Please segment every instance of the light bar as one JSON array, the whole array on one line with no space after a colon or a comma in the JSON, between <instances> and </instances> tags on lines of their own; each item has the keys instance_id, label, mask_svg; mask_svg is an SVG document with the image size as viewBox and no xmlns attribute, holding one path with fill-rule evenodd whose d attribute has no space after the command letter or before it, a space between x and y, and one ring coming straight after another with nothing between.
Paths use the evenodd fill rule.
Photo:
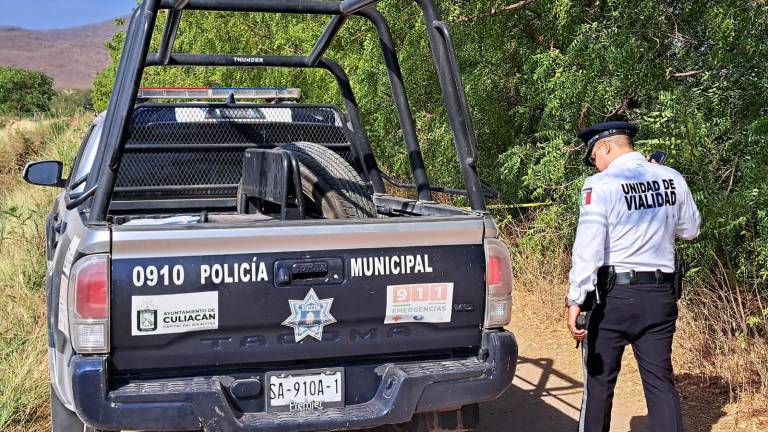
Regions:
<instances>
[{"instance_id":1,"label":"light bar","mask_svg":"<svg viewBox=\"0 0 768 432\"><path fill-rule=\"evenodd\" d=\"M301 90L297 88L140 88L137 95L138 98L147 99L225 99L233 93L236 98L243 99L282 99L297 100L301 99Z\"/></svg>"},{"instance_id":2,"label":"light bar","mask_svg":"<svg viewBox=\"0 0 768 432\"><path fill-rule=\"evenodd\" d=\"M505 326L510 322L512 302L511 294L513 281L512 274L510 252L503 242L494 238L488 238L484 240L486 260L486 302L484 328L500 328Z\"/></svg>"}]
</instances>

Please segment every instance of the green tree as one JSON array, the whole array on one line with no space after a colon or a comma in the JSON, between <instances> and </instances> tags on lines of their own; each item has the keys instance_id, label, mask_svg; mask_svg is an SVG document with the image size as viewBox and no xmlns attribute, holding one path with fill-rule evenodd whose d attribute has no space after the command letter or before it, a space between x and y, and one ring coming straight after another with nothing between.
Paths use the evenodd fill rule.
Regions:
<instances>
[{"instance_id":1,"label":"green tree","mask_svg":"<svg viewBox=\"0 0 768 432\"><path fill-rule=\"evenodd\" d=\"M53 79L49 76L42 72L22 69L13 67L0 67L0 113L6 114L29 113L47 111L53 98L57 94L53 88Z\"/></svg>"},{"instance_id":2,"label":"green tree","mask_svg":"<svg viewBox=\"0 0 768 432\"><path fill-rule=\"evenodd\" d=\"M92 101L92 92L89 90L63 90L58 92L51 102L50 105L50 111L57 115L64 116L74 115L76 113L88 110L93 110Z\"/></svg>"},{"instance_id":3,"label":"green tree","mask_svg":"<svg viewBox=\"0 0 768 432\"><path fill-rule=\"evenodd\" d=\"M584 148L574 135L580 127L607 118L624 117L640 124L639 147L643 152L657 149L670 152L670 163L687 177L704 216L703 236L683 251L699 265L708 266L716 257L743 281L764 286L768 281L768 94L768 6L764 0L523 0L437 1L452 30L479 140L481 176L501 190L505 204L537 200L556 203L546 209L540 223L557 224L548 248L567 250L575 227L578 195L584 177L592 172L581 164ZM452 186L462 185L433 67L423 22L412 1L385 0L377 4L392 26L431 181ZM174 51L192 53L307 54L327 20L319 17L185 12ZM345 26L328 54L346 69L359 100L369 134L382 167L400 178L408 178L408 165L377 40L370 24L355 16ZM255 70L211 68L150 68L144 75L145 86L300 86L309 102L338 102L335 84L325 73L302 70ZM112 66L98 76L93 93L97 108L105 108L115 71ZM116 64L125 34L118 34L108 46Z\"/></svg>"}]
</instances>

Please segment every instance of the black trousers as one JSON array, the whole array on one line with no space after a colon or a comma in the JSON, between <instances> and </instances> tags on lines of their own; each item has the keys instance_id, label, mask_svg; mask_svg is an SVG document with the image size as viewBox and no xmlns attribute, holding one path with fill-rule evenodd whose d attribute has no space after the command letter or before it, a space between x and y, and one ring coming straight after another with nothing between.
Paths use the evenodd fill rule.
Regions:
<instances>
[{"instance_id":1,"label":"black trousers","mask_svg":"<svg viewBox=\"0 0 768 432\"><path fill-rule=\"evenodd\" d=\"M602 303L588 315L588 336L584 345L585 375L584 395L578 432L606 432L610 431L611 413L615 385L620 371L622 354L626 345L631 344L639 367L648 410L649 432L682 432L682 420L678 393L674 385L671 359L672 341L678 314L676 298L671 284L650 285L616 285Z\"/></svg>"}]
</instances>

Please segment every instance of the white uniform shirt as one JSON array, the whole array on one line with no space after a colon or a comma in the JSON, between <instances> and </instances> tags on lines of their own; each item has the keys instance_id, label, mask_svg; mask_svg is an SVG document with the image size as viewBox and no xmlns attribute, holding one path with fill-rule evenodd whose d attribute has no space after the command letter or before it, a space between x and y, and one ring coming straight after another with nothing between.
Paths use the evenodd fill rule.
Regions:
<instances>
[{"instance_id":1,"label":"white uniform shirt","mask_svg":"<svg viewBox=\"0 0 768 432\"><path fill-rule=\"evenodd\" d=\"M632 152L616 158L603 172L587 178L582 189L579 222L572 257L572 268L569 275L570 285L568 296L568 305L582 304L588 292L595 289L598 267L612 264L617 272L660 270L669 273L674 272L674 241L676 236L689 240L699 235L700 216L686 182L680 173L670 167L649 163L640 152Z\"/></svg>"}]
</instances>

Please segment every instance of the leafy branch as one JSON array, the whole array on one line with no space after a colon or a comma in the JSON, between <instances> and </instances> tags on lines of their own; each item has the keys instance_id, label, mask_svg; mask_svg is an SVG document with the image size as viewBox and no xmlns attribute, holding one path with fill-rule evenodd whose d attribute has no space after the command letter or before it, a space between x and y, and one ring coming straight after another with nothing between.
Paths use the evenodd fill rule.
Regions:
<instances>
[{"instance_id":1,"label":"leafy branch","mask_svg":"<svg viewBox=\"0 0 768 432\"><path fill-rule=\"evenodd\" d=\"M458 22L471 22L479 19L498 16L503 15L509 13L515 12L522 9L538 0L522 0L516 3L498 8L495 7L491 9L491 11L474 16L463 16L457 19Z\"/></svg>"}]
</instances>

